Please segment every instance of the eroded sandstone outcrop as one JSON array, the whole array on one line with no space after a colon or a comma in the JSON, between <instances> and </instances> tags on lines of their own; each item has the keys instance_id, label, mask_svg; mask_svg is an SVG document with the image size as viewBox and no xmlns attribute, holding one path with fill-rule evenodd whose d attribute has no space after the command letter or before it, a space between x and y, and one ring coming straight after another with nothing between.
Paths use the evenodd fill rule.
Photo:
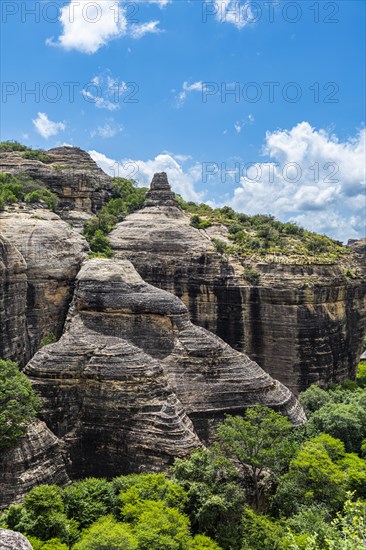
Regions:
<instances>
[{"instance_id":1,"label":"eroded sandstone outcrop","mask_svg":"<svg viewBox=\"0 0 366 550\"><path fill-rule=\"evenodd\" d=\"M0 529L0 546L1 550L32 550L32 547L27 539L20 533L4 529Z\"/></svg>"},{"instance_id":2,"label":"eroded sandstone outcrop","mask_svg":"<svg viewBox=\"0 0 366 550\"><path fill-rule=\"evenodd\" d=\"M204 231L190 227L190 218L172 200L166 174L155 174L145 208L127 217L109 236L117 258L128 258L146 281L175 294L186 304L193 322L215 333L236 349L243 350L265 370L296 392L314 383L324 386L331 382L339 382L354 377L366 328L366 280L364 264L358 259L352 260L356 265L355 274L348 277L347 266L341 263L330 265L317 265L253 262L249 266L260 272L260 284L249 284L244 277L245 265L237 259L224 257L215 251L210 237L217 237L224 241L226 228L214 227Z\"/></svg>"},{"instance_id":3,"label":"eroded sandstone outcrop","mask_svg":"<svg viewBox=\"0 0 366 550\"><path fill-rule=\"evenodd\" d=\"M5 282L4 301L1 315L9 324L14 320L13 331L10 335L12 342L10 352L15 345L14 353L4 353L6 358L18 360L22 364L32 356L39 347L41 340L54 332L58 338L61 334L69 304L71 300L74 280L88 249L87 241L82 237L57 215L47 209L14 207L0 213L0 221L1 233L17 252L19 258L23 257L23 262L18 258L18 263L24 271L11 275L13 268L4 271ZM1 340L7 341L9 337L6 322L1 328ZM26 278L26 333L25 329L24 318L21 313L24 309L24 294L25 276ZM19 342L24 344L24 348L20 348ZM20 321L15 321L15 317Z\"/></svg>"},{"instance_id":4,"label":"eroded sandstone outcrop","mask_svg":"<svg viewBox=\"0 0 366 550\"><path fill-rule=\"evenodd\" d=\"M34 486L41 484L57 484L63 486L70 482L66 469L65 460L61 450L60 443L56 436L48 429L45 423L39 420L35 420L30 424L26 433L15 447L1 453L0 458L0 508L5 508L11 504L19 503Z\"/></svg>"},{"instance_id":5,"label":"eroded sandstone outcrop","mask_svg":"<svg viewBox=\"0 0 366 550\"><path fill-rule=\"evenodd\" d=\"M0 235L0 358L13 360L23 364L29 359L29 341L27 329L27 273L26 275L27 266L23 257L15 246L11 244L9 240Z\"/></svg>"},{"instance_id":6,"label":"eroded sandstone outcrop","mask_svg":"<svg viewBox=\"0 0 366 550\"><path fill-rule=\"evenodd\" d=\"M24 173L30 176L56 194L59 200L58 208L60 216L80 229L85 220L92 214L101 209L111 197L111 177L104 173L93 160L88 153L76 147L63 146L47 150L46 154L49 158L49 162L45 163L38 160L24 158L24 152L0 152L0 172L13 174Z\"/></svg>"},{"instance_id":7,"label":"eroded sandstone outcrop","mask_svg":"<svg viewBox=\"0 0 366 550\"><path fill-rule=\"evenodd\" d=\"M295 424L304 421L302 409L288 389L273 379L246 356L234 350L214 335L191 323L187 309L177 297L145 283L128 261L94 259L85 263L78 275L73 303L64 335L57 343L42 348L26 366L25 371L44 403L42 416L51 430L60 438L71 457L71 476L76 477L88 475L114 475L124 472L164 468L176 456L184 456L200 444L196 432L204 442L209 439L213 428L225 413L241 413L246 407L258 404L267 405L289 416Z\"/></svg>"}]
</instances>

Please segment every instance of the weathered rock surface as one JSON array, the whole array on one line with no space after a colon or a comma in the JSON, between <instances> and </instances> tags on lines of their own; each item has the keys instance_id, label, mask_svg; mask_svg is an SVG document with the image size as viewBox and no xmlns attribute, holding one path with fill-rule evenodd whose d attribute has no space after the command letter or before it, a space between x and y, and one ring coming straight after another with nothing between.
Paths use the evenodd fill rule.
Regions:
<instances>
[{"instance_id":1,"label":"weathered rock surface","mask_svg":"<svg viewBox=\"0 0 366 550\"><path fill-rule=\"evenodd\" d=\"M225 259L214 250L211 240L217 228L201 231L190 226L190 218L171 201L166 175L160 173L154 177L151 190L145 208L129 216L111 233L110 240L117 257L129 259L146 281L175 294L186 304L193 322L215 333L236 349L243 350L265 370L296 392L314 383L324 386L331 382L338 382L354 377L366 328L366 279L364 265L357 266L358 277L346 278L344 265L301 265L277 263L250 265L261 273L259 285L252 286L243 279L244 267L236 258Z\"/></svg>"},{"instance_id":2,"label":"weathered rock surface","mask_svg":"<svg viewBox=\"0 0 366 550\"><path fill-rule=\"evenodd\" d=\"M355 240L349 240L347 246L353 250L355 252L363 256L366 256L366 238L361 238L363 239Z\"/></svg>"},{"instance_id":3,"label":"weathered rock surface","mask_svg":"<svg viewBox=\"0 0 366 550\"><path fill-rule=\"evenodd\" d=\"M20 533L4 529L0 529L0 546L1 550L32 550L32 547L27 539Z\"/></svg>"},{"instance_id":4,"label":"weathered rock surface","mask_svg":"<svg viewBox=\"0 0 366 550\"><path fill-rule=\"evenodd\" d=\"M268 405L286 414L297 424L305 420L301 408L289 390L273 379L248 358L232 349L217 337L191 324L186 307L177 297L145 283L128 261L91 260L85 263L78 275L73 304L64 335L57 343L42 348L27 365L24 372L29 376L35 389L42 397L44 404L42 417L69 451L72 463L71 476L76 477L88 475L114 475L124 472L164 468L176 456L184 456L200 444L195 432L205 441L210 437L212 429L225 413L241 413L246 407L258 404Z\"/></svg>"},{"instance_id":5,"label":"weathered rock surface","mask_svg":"<svg viewBox=\"0 0 366 550\"><path fill-rule=\"evenodd\" d=\"M20 173L25 173L44 185L58 196L60 213L62 218L80 227L86 215L97 212L111 197L111 177L103 172L86 152L76 147L63 146L45 151L52 161L48 164L35 160L25 159L22 152L8 152L0 153L0 172L15 174Z\"/></svg>"},{"instance_id":6,"label":"weathered rock surface","mask_svg":"<svg viewBox=\"0 0 366 550\"><path fill-rule=\"evenodd\" d=\"M21 255L25 261L18 260L19 265L23 265L23 271L12 278L11 271L15 269L10 267L9 273L5 270L5 298L2 315L9 323L13 323L13 330L11 337L15 355L6 353L7 357L17 359L24 365L24 356L28 360L37 350L42 339L53 332L60 337L72 294L74 280L88 249L86 240L82 237L57 215L45 209L21 208L17 207L0 213L0 221L1 233ZM24 278L26 274L26 310L27 332L24 334L24 320L20 312L24 310ZM2 340L8 341L6 324L1 326ZM24 349L18 348L24 341ZM26 344L29 337L29 346ZM19 317L19 321L14 320Z\"/></svg>"},{"instance_id":7,"label":"weathered rock surface","mask_svg":"<svg viewBox=\"0 0 366 550\"><path fill-rule=\"evenodd\" d=\"M28 430L17 446L10 449L0 454L0 508L5 508L11 504L20 503L32 487L41 484L57 484L63 486L70 482L69 478L66 472L65 462L58 439L47 427L45 423L35 419L29 426Z\"/></svg>"},{"instance_id":8,"label":"weathered rock surface","mask_svg":"<svg viewBox=\"0 0 366 550\"><path fill-rule=\"evenodd\" d=\"M26 316L27 312L27 277L26 272L27 266L25 260L16 247L12 244L0 234L0 358L11 359L23 365L29 357L29 341L28 337Z\"/></svg>"}]
</instances>

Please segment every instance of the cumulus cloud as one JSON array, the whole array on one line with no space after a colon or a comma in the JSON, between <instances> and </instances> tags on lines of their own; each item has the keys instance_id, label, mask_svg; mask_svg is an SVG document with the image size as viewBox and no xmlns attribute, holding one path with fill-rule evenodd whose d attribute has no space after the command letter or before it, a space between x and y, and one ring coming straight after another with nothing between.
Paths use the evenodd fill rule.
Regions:
<instances>
[{"instance_id":1,"label":"cumulus cloud","mask_svg":"<svg viewBox=\"0 0 366 550\"><path fill-rule=\"evenodd\" d=\"M140 38L149 33L155 33L162 32L158 28L159 21L152 21L141 23L128 19L130 15L128 3L124 3L120 0L99 0L91 2L87 0L68 0L70 1L60 9L60 20L62 27L62 33L55 41L54 37L46 39L46 45L61 47L66 50L75 50L88 54L93 54L112 40L124 36L131 36L135 38ZM156 3L162 8L168 4L169 0L154 0L150 2L144 1L140 3Z\"/></svg>"},{"instance_id":2,"label":"cumulus cloud","mask_svg":"<svg viewBox=\"0 0 366 550\"><path fill-rule=\"evenodd\" d=\"M95 151L88 151L94 161L107 173L112 176L118 177L133 178L142 186L149 186L155 172L166 171L173 190L177 193L182 195L184 199L200 202L203 200L203 194L199 192L195 189L196 184L201 181L201 165L196 163L184 171L182 164L178 159L182 159L182 155L175 156L165 153L158 155L154 159L145 161L141 160L125 159L118 161L111 159L102 153Z\"/></svg>"},{"instance_id":3,"label":"cumulus cloud","mask_svg":"<svg viewBox=\"0 0 366 550\"><path fill-rule=\"evenodd\" d=\"M62 122L55 122L51 121L45 113L39 112L37 118L32 120L37 132L45 139L57 135L61 131L65 131L66 125Z\"/></svg>"},{"instance_id":4,"label":"cumulus cloud","mask_svg":"<svg viewBox=\"0 0 366 550\"><path fill-rule=\"evenodd\" d=\"M358 135L342 142L336 136L322 129L318 131L305 121L290 129L267 132L264 152L271 160L267 163L254 162L252 166L243 166L240 186L236 188L229 204L234 208L250 214L260 213L270 213L281 219L294 221L312 230L329 234L335 238L343 241L351 238L364 236L365 204L365 130L360 131Z\"/></svg>"}]
</instances>

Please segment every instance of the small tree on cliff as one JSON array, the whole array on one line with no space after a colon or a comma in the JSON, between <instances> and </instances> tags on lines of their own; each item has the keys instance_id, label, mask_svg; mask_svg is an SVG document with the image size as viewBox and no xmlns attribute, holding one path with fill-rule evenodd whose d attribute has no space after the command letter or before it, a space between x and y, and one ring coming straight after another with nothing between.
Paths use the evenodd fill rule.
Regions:
<instances>
[{"instance_id":1,"label":"small tree on cliff","mask_svg":"<svg viewBox=\"0 0 366 550\"><path fill-rule=\"evenodd\" d=\"M259 508L262 490L259 482L265 470L273 475L280 474L287 465L294 451L293 445L289 440L288 436L292 426L289 420L269 408L261 406L257 406L247 410L245 418L229 416L218 427L219 444L225 454L237 461L249 472L254 487L256 508Z\"/></svg>"},{"instance_id":2,"label":"small tree on cliff","mask_svg":"<svg viewBox=\"0 0 366 550\"><path fill-rule=\"evenodd\" d=\"M10 361L0 360L0 452L16 444L19 438L24 434L31 419L35 416L40 404L38 399L27 377L19 371L17 364Z\"/></svg>"}]
</instances>

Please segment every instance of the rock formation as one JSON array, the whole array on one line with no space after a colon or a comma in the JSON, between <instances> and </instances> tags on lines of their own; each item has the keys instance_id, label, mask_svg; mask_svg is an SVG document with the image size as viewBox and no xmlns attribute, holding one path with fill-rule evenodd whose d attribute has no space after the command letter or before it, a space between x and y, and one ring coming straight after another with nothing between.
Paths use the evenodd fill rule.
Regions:
<instances>
[{"instance_id":1,"label":"rock formation","mask_svg":"<svg viewBox=\"0 0 366 550\"><path fill-rule=\"evenodd\" d=\"M0 230L2 235L13 246L13 260L9 256L9 249L2 246L1 250L5 257L2 261L4 266L9 265L6 269L2 268L5 288L4 296L0 304L0 316L7 321L1 327L2 357L17 360L22 364L32 356L39 347L41 340L53 333L60 337L71 298L74 281L82 261L86 256L88 246L84 238L82 237L57 215L45 209L15 207L0 213ZM24 304L26 300L26 332L24 320Z\"/></svg>"},{"instance_id":2,"label":"rock formation","mask_svg":"<svg viewBox=\"0 0 366 550\"><path fill-rule=\"evenodd\" d=\"M32 547L27 539L20 533L4 529L0 529L0 546L1 550L32 550Z\"/></svg>"},{"instance_id":3,"label":"rock formation","mask_svg":"<svg viewBox=\"0 0 366 550\"><path fill-rule=\"evenodd\" d=\"M61 217L81 229L83 223L93 213L97 212L111 197L111 178L103 172L86 152L76 147L68 147L64 146L48 150L46 153L50 160L46 163L25 158L23 152L8 152L0 153L0 171L12 174L25 173L44 185L58 196L60 213Z\"/></svg>"},{"instance_id":4,"label":"rock formation","mask_svg":"<svg viewBox=\"0 0 366 550\"><path fill-rule=\"evenodd\" d=\"M210 437L212 429L227 413L241 413L246 407L258 404L268 405L288 415L295 424L305 420L302 410L290 391L272 378L245 356L234 350L215 336L192 324L185 305L175 296L145 283L128 261L101 260L95 259L85 263L78 275L73 304L64 335L57 343L42 348L27 365L24 371L43 400L42 418L62 442L71 459L70 475L76 478L89 475L107 476L131 471L158 470L170 463L175 456L184 456L200 444L197 433L204 442Z\"/></svg>"},{"instance_id":5,"label":"rock formation","mask_svg":"<svg viewBox=\"0 0 366 550\"><path fill-rule=\"evenodd\" d=\"M70 482L65 466L65 461L57 438L47 427L44 422L36 420L30 424L26 433L21 439L17 446L1 453L0 458L0 509L15 503L20 503L34 485L45 484L58 484L63 486ZM0 545L1 550L4 547Z\"/></svg>"},{"instance_id":6,"label":"rock formation","mask_svg":"<svg viewBox=\"0 0 366 550\"><path fill-rule=\"evenodd\" d=\"M217 236L225 241L225 228L213 228L203 231L190 227L190 219L173 201L165 173L155 175L147 199L145 208L127 217L110 235L111 245L117 257L129 259L146 281L175 294L187 305L192 322L215 333L236 349L243 350L266 371L296 392L314 383L324 386L331 382L339 382L353 377L362 347L362 339L366 329L366 276L349 278L345 275L346 267L341 264L325 265L305 265L277 263L258 263L251 265L261 273L259 285L251 286L243 277L244 265L236 258L225 259L213 249L211 237ZM360 262L359 268L364 270Z\"/></svg>"},{"instance_id":7,"label":"rock formation","mask_svg":"<svg viewBox=\"0 0 366 550\"><path fill-rule=\"evenodd\" d=\"M30 353L26 319L27 311L27 286L26 263L23 257L17 249L6 239L0 235L0 344L0 358L11 359L23 365L29 359Z\"/></svg>"}]
</instances>

